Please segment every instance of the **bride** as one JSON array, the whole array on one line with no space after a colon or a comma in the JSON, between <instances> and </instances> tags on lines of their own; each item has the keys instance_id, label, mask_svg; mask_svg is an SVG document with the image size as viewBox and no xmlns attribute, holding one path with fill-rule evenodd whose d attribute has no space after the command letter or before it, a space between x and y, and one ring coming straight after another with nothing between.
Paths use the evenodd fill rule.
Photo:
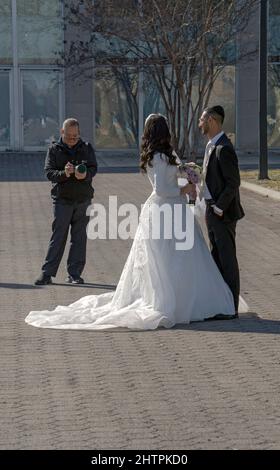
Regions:
<instances>
[{"instance_id":1,"label":"bride","mask_svg":"<svg viewBox=\"0 0 280 470\"><path fill-rule=\"evenodd\" d=\"M230 289L223 279L211 255L204 238L196 216L189 217L190 209L185 195L194 192L195 186L189 183L180 188L177 180L179 159L174 153L170 143L170 134L165 116L153 114L146 119L141 152L141 167L143 172L148 174L153 190L142 209L139 223L132 246L115 291L99 295L88 295L67 306L58 306L52 311L31 311L25 321L29 324L37 327L63 329L83 329L96 330L119 327L143 330L152 330L158 327L170 328L176 324L188 323L192 321L200 321L220 315L233 319L235 312L233 297ZM155 237L150 222L156 220L155 209L163 209L164 205L169 207L173 216L180 208L182 226L186 225L189 240L193 237L193 243L183 250L173 230L172 236L166 237L163 231L162 218L158 219L157 231L159 236Z\"/></svg>"}]
</instances>

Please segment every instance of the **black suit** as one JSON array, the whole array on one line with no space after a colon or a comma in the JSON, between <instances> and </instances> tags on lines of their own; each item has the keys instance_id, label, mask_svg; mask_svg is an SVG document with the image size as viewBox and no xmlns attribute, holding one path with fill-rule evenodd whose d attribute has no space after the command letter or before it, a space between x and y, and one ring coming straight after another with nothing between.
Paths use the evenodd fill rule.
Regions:
<instances>
[{"instance_id":1,"label":"black suit","mask_svg":"<svg viewBox=\"0 0 280 470\"><path fill-rule=\"evenodd\" d=\"M215 214L210 204L207 204L206 215L206 220L211 247L211 253L225 281L229 286L233 294L236 311L238 310L238 305L240 286L238 261L236 255L236 246L235 241L237 220L241 219L244 215L243 209L240 203L239 189L240 183L240 177L237 157L231 142L224 133L217 142L215 147L210 156L206 176L206 183L216 206L224 211L222 217Z\"/></svg>"}]
</instances>

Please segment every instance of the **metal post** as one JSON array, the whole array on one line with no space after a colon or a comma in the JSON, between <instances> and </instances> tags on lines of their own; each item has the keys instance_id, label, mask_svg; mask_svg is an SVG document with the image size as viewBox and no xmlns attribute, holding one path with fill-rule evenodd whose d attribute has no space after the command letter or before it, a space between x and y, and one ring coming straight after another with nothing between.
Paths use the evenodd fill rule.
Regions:
<instances>
[{"instance_id":1,"label":"metal post","mask_svg":"<svg viewBox=\"0 0 280 470\"><path fill-rule=\"evenodd\" d=\"M259 172L258 179L268 179L268 159L267 136L267 0L260 0L260 30L259 53Z\"/></svg>"}]
</instances>

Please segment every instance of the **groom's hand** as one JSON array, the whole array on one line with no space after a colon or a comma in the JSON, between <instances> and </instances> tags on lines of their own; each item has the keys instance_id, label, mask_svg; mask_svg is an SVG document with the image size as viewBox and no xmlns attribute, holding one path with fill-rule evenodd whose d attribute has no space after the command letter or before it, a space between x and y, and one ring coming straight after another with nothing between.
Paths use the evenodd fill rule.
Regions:
<instances>
[{"instance_id":1,"label":"groom's hand","mask_svg":"<svg viewBox=\"0 0 280 470\"><path fill-rule=\"evenodd\" d=\"M221 218L223 217L223 210L219 208L215 205L214 204L211 206L215 214Z\"/></svg>"}]
</instances>

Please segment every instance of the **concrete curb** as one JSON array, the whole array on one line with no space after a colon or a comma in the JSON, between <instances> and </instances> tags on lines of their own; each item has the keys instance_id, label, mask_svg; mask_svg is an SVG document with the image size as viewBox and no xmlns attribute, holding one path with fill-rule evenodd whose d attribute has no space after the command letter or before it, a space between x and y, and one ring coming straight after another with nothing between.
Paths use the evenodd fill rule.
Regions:
<instances>
[{"instance_id":1,"label":"concrete curb","mask_svg":"<svg viewBox=\"0 0 280 470\"><path fill-rule=\"evenodd\" d=\"M241 181L241 187L244 187L242 188L247 189L262 195L276 200L280 200L280 191L273 190L269 188L262 187L252 183L250 183L246 181Z\"/></svg>"}]
</instances>

